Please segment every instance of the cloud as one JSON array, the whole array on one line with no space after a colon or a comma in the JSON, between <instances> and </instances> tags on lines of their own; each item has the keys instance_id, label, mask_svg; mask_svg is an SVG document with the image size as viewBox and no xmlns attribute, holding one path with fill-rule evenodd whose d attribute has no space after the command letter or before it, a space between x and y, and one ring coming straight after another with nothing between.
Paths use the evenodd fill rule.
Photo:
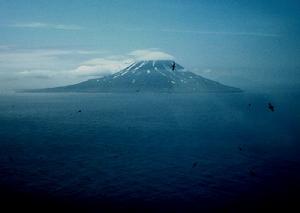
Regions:
<instances>
[{"instance_id":1,"label":"cloud","mask_svg":"<svg viewBox=\"0 0 300 213\"><path fill-rule=\"evenodd\" d=\"M2 87L7 80L11 81L13 80L17 82L9 86L14 87L18 85L18 84L23 85L27 82L35 82L39 79L44 81L46 79L52 80L50 84L54 85L58 82L72 83L77 82L80 76L69 72L77 67L78 67L80 63L85 61L91 58L103 55L106 52L97 50L71 49L18 49L4 45L5 48L0 48L0 87Z\"/></svg>"},{"instance_id":2,"label":"cloud","mask_svg":"<svg viewBox=\"0 0 300 213\"><path fill-rule=\"evenodd\" d=\"M76 78L87 77L99 77L115 73L127 67L131 64L136 61L147 60L173 60L175 57L158 49L143 49L141 50L135 50L125 54L121 55L110 55L103 57L92 58L81 62L74 69L64 70L60 72L67 76L78 77ZM86 52L82 51L70 51L55 50L51 51L45 51L47 52L39 51L39 57L47 58L47 60L44 60L46 65L48 66L49 63L53 64L53 56L61 56L66 54L70 54L75 52L78 54ZM34 75L38 73L39 75L48 73L44 71L42 73L34 71L30 73ZM37 67L39 71L42 68L45 70L48 67L43 67ZM53 76L54 70L48 74ZM30 60L34 63L35 59L34 61L30 56ZM26 72L27 76L31 74ZM36 57L35 53L32 57ZM1 56L0 59L1 62Z\"/></svg>"},{"instance_id":3,"label":"cloud","mask_svg":"<svg viewBox=\"0 0 300 213\"><path fill-rule=\"evenodd\" d=\"M156 49L147 49L145 50L136 50L129 53L129 55L133 57L136 60L174 60L174 58L173 56L169 54Z\"/></svg>"},{"instance_id":4,"label":"cloud","mask_svg":"<svg viewBox=\"0 0 300 213\"><path fill-rule=\"evenodd\" d=\"M130 58L125 59L121 58L110 59L109 57L105 58L98 58L86 61L81 64L75 69L70 71L71 75L86 76L91 76L89 77L96 76L102 76L114 73L123 69L133 63L133 60L129 59Z\"/></svg>"},{"instance_id":5,"label":"cloud","mask_svg":"<svg viewBox=\"0 0 300 213\"><path fill-rule=\"evenodd\" d=\"M163 29L162 32L166 32L181 33L197 34L208 35L220 35L237 36L252 36L269 37L280 37L280 35L278 34L269 33L253 32L238 32L220 31L200 31L194 30L196 31L190 30L177 30L167 29Z\"/></svg>"},{"instance_id":6,"label":"cloud","mask_svg":"<svg viewBox=\"0 0 300 213\"><path fill-rule=\"evenodd\" d=\"M113 55L101 58L97 58L93 59L83 62L80 66L75 69L71 71L74 75L89 76L102 76L112 74L125 68L131 64L135 61L148 60L175 60L174 56L173 56L158 49L149 49L135 50L123 55Z\"/></svg>"},{"instance_id":7,"label":"cloud","mask_svg":"<svg viewBox=\"0 0 300 213\"><path fill-rule=\"evenodd\" d=\"M11 49L11 46L9 45L0 45L0 51L3 50L7 50Z\"/></svg>"},{"instance_id":8,"label":"cloud","mask_svg":"<svg viewBox=\"0 0 300 213\"><path fill-rule=\"evenodd\" d=\"M208 35L214 35L233 36L247 36L266 37L281 37L281 35L280 34L264 32L254 32L234 31L211 31L191 30L186 30L168 29L160 29L159 32L168 33L188 34ZM146 29L142 28L128 28L125 30L129 31L140 32L153 32L153 31L157 32L157 30Z\"/></svg>"},{"instance_id":9,"label":"cloud","mask_svg":"<svg viewBox=\"0 0 300 213\"><path fill-rule=\"evenodd\" d=\"M52 75L55 75L55 71L51 70L25 70L18 73L18 78L23 78L21 79L28 78L33 78L44 79L48 79L54 76Z\"/></svg>"},{"instance_id":10,"label":"cloud","mask_svg":"<svg viewBox=\"0 0 300 213\"><path fill-rule=\"evenodd\" d=\"M148 49L136 50L123 54L115 55L108 55L107 51L92 50L88 50L44 49L18 49L6 47L0 51L0 87L3 87L6 80L15 81L12 86L15 87L22 88L22 85L26 85L30 88L37 86L40 87L48 87L73 83L75 83L92 78L100 77L117 72L125 68L135 61L145 60L174 59L174 57L167 53L158 49ZM41 84L45 81L45 85Z\"/></svg>"},{"instance_id":11,"label":"cloud","mask_svg":"<svg viewBox=\"0 0 300 213\"><path fill-rule=\"evenodd\" d=\"M28 70L43 69L59 69L62 67L66 68L72 66L79 61L83 61L84 59L89 58L95 55L99 55L103 54L103 51L85 50L75 50L53 49L18 49L8 48L0 50L0 73L2 69L3 70L17 70L24 69Z\"/></svg>"},{"instance_id":12,"label":"cloud","mask_svg":"<svg viewBox=\"0 0 300 213\"><path fill-rule=\"evenodd\" d=\"M9 25L9 27L22 28L38 28L47 29L64 30L80 30L84 29L80 26L76 25L72 25L56 24L47 23L39 22L30 22L26 23L17 23Z\"/></svg>"},{"instance_id":13,"label":"cloud","mask_svg":"<svg viewBox=\"0 0 300 213\"><path fill-rule=\"evenodd\" d=\"M210 69L205 69L201 72L206 73L211 73L213 71Z\"/></svg>"}]
</instances>

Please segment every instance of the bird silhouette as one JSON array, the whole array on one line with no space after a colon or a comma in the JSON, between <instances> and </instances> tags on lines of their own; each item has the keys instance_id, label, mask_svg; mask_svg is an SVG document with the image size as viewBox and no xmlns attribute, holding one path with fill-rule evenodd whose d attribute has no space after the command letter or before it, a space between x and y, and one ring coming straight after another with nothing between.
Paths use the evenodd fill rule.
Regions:
<instances>
[{"instance_id":1,"label":"bird silhouette","mask_svg":"<svg viewBox=\"0 0 300 213\"><path fill-rule=\"evenodd\" d=\"M176 63L174 61L172 65L171 64L172 71L174 71L176 67Z\"/></svg>"},{"instance_id":2,"label":"bird silhouette","mask_svg":"<svg viewBox=\"0 0 300 213\"><path fill-rule=\"evenodd\" d=\"M198 162L194 162L192 168L195 168L197 166Z\"/></svg>"},{"instance_id":3,"label":"bird silhouette","mask_svg":"<svg viewBox=\"0 0 300 213\"><path fill-rule=\"evenodd\" d=\"M269 110L273 112L275 111L273 110L275 110L273 105L269 102L268 105Z\"/></svg>"}]
</instances>

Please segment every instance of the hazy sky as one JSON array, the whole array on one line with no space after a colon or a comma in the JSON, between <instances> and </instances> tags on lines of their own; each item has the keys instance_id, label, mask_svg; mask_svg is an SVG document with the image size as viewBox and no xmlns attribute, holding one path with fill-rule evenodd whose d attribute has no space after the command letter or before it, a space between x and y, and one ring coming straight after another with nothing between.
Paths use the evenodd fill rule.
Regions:
<instances>
[{"instance_id":1,"label":"hazy sky","mask_svg":"<svg viewBox=\"0 0 300 213\"><path fill-rule=\"evenodd\" d=\"M118 70L135 60L154 58L175 58L179 63L197 73L226 82L258 81L263 78L289 79L294 82L299 80L300 54L300 2L288 0L191 0L153 0L149 1L137 0L50 0L0 0L0 89L9 89L63 85L114 72Z\"/></svg>"}]
</instances>

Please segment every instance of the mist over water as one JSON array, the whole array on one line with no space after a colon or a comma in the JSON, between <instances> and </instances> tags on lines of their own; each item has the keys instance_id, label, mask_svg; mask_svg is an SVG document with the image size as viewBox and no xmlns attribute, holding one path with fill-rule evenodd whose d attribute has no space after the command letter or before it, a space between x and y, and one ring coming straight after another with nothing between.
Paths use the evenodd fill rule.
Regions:
<instances>
[{"instance_id":1,"label":"mist over water","mask_svg":"<svg viewBox=\"0 0 300 213\"><path fill-rule=\"evenodd\" d=\"M16 200L30 197L34 200L41 198L62 202L62 205L97 210L175 211L247 211L256 210L262 207L273 207L280 203L292 202L300 186L298 181L300 177L299 138L300 105L299 101L300 93L294 90L277 90L270 92L251 92L220 94L211 93L195 94L155 94L147 93L125 94L54 93L42 94L21 93L0 95L0 178L1 198L11 193ZM272 113L267 107L269 101L276 107Z\"/></svg>"}]
</instances>

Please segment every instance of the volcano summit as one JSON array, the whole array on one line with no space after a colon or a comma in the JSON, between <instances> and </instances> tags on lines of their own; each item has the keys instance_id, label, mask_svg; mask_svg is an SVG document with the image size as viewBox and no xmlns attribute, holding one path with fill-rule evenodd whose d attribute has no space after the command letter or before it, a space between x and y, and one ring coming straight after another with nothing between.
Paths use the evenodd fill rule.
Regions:
<instances>
[{"instance_id":1,"label":"volcano summit","mask_svg":"<svg viewBox=\"0 0 300 213\"><path fill-rule=\"evenodd\" d=\"M170 60L150 60L146 61L142 61L136 62L124 69L114 74L99 78L85 81L77 84L61 87L32 90L29 92L119 92L170 92L179 93L216 92L240 92L240 89L224 85L197 75L185 69L180 65Z\"/></svg>"}]
</instances>

